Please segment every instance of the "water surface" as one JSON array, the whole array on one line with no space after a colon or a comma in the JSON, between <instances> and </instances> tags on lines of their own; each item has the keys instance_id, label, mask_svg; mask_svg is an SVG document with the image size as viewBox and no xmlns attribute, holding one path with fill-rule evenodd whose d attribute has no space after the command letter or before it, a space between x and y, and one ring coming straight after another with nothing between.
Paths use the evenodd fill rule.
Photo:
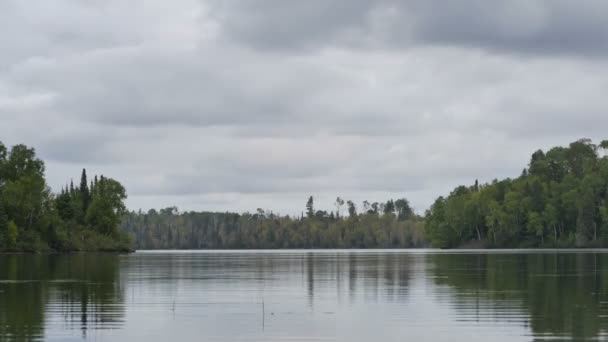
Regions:
<instances>
[{"instance_id":1,"label":"water surface","mask_svg":"<svg viewBox=\"0 0 608 342\"><path fill-rule=\"evenodd\" d=\"M522 341L608 340L608 254L602 251L462 251L457 252L376 250L360 251L329 251L236 251L140 252L129 255L92 254L64 255L0 255L0 340L15 341L43 340L48 341L323 341Z\"/></svg>"}]
</instances>

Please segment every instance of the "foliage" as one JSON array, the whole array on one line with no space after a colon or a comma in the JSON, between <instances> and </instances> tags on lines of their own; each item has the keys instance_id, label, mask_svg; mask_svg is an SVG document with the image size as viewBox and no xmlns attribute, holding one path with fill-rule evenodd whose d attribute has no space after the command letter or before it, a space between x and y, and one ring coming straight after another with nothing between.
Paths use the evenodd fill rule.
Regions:
<instances>
[{"instance_id":1,"label":"foliage","mask_svg":"<svg viewBox=\"0 0 608 342\"><path fill-rule=\"evenodd\" d=\"M36 157L35 150L24 145L15 145L9 150L0 142L0 251L41 251L112 250L116 249L127 250L130 246L125 234L119 232L117 228L125 211L124 202L126 195L125 189L116 181L102 176L100 180L87 184L86 170L82 171L80 187L74 187L73 181L58 194L53 194L47 185L44 173L45 169L44 162Z\"/></svg>"},{"instance_id":2,"label":"foliage","mask_svg":"<svg viewBox=\"0 0 608 342\"><path fill-rule=\"evenodd\" d=\"M490 247L524 247L605 246L608 242L608 158L602 151L608 147L608 142L604 141L598 146L585 138L572 143L567 147L555 147L546 152L539 150L533 153L528 167L518 178L501 180L482 185L477 182L472 186L458 186L446 198L440 196L426 213L426 234L433 246L447 248L477 243Z\"/></svg>"},{"instance_id":3,"label":"foliage","mask_svg":"<svg viewBox=\"0 0 608 342\"><path fill-rule=\"evenodd\" d=\"M200 249L223 248L249 248L253 249L268 248L401 248L425 246L422 220L410 211L399 216L397 211L388 211L384 204L384 213L372 212L357 215L352 201L345 202L338 197L336 203L337 213L321 211L314 212L312 196L307 201L307 216L300 218L295 218L267 213L261 209L255 214L196 212L179 213L176 207L158 210L151 210L147 213L139 212L129 212L123 221L122 229L130 234L138 249ZM338 213L344 203L348 203L350 217L343 217Z\"/></svg>"},{"instance_id":4,"label":"foliage","mask_svg":"<svg viewBox=\"0 0 608 342\"><path fill-rule=\"evenodd\" d=\"M18 234L18 230L17 226L14 221L10 221L7 226L7 238L6 245L9 247L15 247L17 242Z\"/></svg>"}]
</instances>

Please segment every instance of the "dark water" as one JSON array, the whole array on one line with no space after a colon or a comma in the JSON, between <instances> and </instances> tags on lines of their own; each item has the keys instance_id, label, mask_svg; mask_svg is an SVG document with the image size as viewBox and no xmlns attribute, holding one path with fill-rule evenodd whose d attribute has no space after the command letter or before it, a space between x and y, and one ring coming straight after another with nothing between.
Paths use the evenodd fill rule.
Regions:
<instances>
[{"instance_id":1,"label":"dark water","mask_svg":"<svg viewBox=\"0 0 608 342\"><path fill-rule=\"evenodd\" d=\"M456 341L608 340L608 255L601 251L567 252L546 251L538 252L507 251L442 253L430 251L261 251L256 252L144 252L131 255L70 255L50 256L30 255L14 256L0 255L0 340L97 341Z\"/></svg>"}]
</instances>

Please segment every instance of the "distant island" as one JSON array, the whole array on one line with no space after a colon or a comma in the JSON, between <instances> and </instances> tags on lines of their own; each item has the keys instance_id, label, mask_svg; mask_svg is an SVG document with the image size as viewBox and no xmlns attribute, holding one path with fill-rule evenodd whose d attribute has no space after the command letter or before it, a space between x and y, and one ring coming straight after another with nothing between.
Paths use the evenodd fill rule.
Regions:
<instances>
[{"instance_id":1,"label":"distant island","mask_svg":"<svg viewBox=\"0 0 608 342\"><path fill-rule=\"evenodd\" d=\"M416 215L405 198L383 202L364 201L360 208L352 201L336 197L335 211L316 210L312 196L306 201L305 212L296 217L279 215L259 209L254 213L180 212L174 207L157 210L130 212L125 209L126 190L117 180L101 176L88 181L86 170L82 171L80 184L76 186L71 182L54 195L48 187L44 175L44 163L36 157L34 150L24 145L15 145L9 150L0 143L0 251L8 252L31 251L45 252L100 251L129 251L133 249L241 249L320 248L414 248L427 247L450 248L546 248L605 247L608 242L608 140L597 145L588 139L582 139L563 147L554 147L546 152L539 150L533 153L529 164L518 177L467 186L458 186L446 197L439 197L423 217Z\"/></svg>"},{"instance_id":2,"label":"distant island","mask_svg":"<svg viewBox=\"0 0 608 342\"><path fill-rule=\"evenodd\" d=\"M126 211L124 203L126 196L125 188L116 180L102 176L96 176L88 183L86 170L82 171L80 185L75 186L71 180L58 194L53 194L47 184L44 173L45 165L43 161L36 157L35 150L24 145L16 145L9 149L0 142L0 252L66 252L85 251L94 252L105 251L120 252L131 251L132 243L129 236L118 229L121 219Z\"/></svg>"}]
</instances>

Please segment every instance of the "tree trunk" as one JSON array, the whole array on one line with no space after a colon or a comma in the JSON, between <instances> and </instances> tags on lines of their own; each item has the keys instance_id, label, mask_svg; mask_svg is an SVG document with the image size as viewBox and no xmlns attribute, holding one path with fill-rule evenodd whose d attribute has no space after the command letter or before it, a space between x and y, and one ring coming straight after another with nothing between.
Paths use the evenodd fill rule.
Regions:
<instances>
[{"instance_id":1,"label":"tree trunk","mask_svg":"<svg viewBox=\"0 0 608 342\"><path fill-rule=\"evenodd\" d=\"M597 223L595 222L593 223L594 229L594 241L598 240L597 239Z\"/></svg>"},{"instance_id":2,"label":"tree trunk","mask_svg":"<svg viewBox=\"0 0 608 342\"><path fill-rule=\"evenodd\" d=\"M557 225L554 224L553 226L554 232L554 239L556 243L557 241L557 235L558 237L557 229Z\"/></svg>"},{"instance_id":3,"label":"tree trunk","mask_svg":"<svg viewBox=\"0 0 608 342\"><path fill-rule=\"evenodd\" d=\"M30 230L32 225L34 210L35 212L35 208L33 208L29 216L29 219L28 230Z\"/></svg>"}]
</instances>

